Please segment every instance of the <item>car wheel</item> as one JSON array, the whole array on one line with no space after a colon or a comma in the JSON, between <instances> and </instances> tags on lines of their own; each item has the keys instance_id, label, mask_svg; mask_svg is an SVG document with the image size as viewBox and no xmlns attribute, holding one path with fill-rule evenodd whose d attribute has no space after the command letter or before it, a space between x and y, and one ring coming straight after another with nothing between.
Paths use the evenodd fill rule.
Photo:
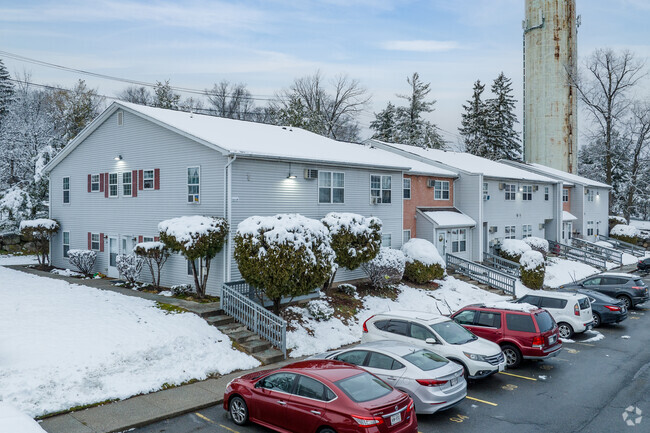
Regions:
<instances>
[{"instance_id":1,"label":"car wheel","mask_svg":"<svg viewBox=\"0 0 650 433\"><path fill-rule=\"evenodd\" d=\"M244 400L240 396L235 396L230 400L229 407L229 411L232 419L234 423L240 426L246 424L248 420L248 411L247 406Z\"/></svg>"},{"instance_id":2,"label":"car wheel","mask_svg":"<svg viewBox=\"0 0 650 433\"><path fill-rule=\"evenodd\" d=\"M593 315L594 328L595 327L599 327L601 324L601 319L599 315L599 314L594 312Z\"/></svg>"},{"instance_id":3,"label":"car wheel","mask_svg":"<svg viewBox=\"0 0 650 433\"><path fill-rule=\"evenodd\" d=\"M515 368L521 363L522 357L521 353L515 346L509 345L502 346L502 350L506 359L507 365L510 368Z\"/></svg>"},{"instance_id":4,"label":"car wheel","mask_svg":"<svg viewBox=\"0 0 650 433\"><path fill-rule=\"evenodd\" d=\"M574 332L573 328L569 324L562 322L558 324L560 338L563 339L569 339L573 336Z\"/></svg>"},{"instance_id":5,"label":"car wheel","mask_svg":"<svg viewBox=\"0 0 650 433\"><path fill-rule=\"evenodd\" d=\"M332 428L326 427L322 429L317 433L337 433Z\"/></svg>"},{"instance_id":6,"label":"car wheel","mask_svg":"<svg viewBox=\"0 0 650 433\"><path fill-rule=\"evenodd\" d=\"M619 296L616 298L621 301L625 304L627 310L629 310L633 307L631 299L627 296L623 295Z\"/></svg>"}]
</instances>

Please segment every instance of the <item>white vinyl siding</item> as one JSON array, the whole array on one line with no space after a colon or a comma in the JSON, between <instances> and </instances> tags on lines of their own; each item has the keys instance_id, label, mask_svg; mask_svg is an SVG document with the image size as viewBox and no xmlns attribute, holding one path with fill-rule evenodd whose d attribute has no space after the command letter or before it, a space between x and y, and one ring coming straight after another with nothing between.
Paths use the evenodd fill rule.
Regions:
<instances>
[{"instance_id":1,"label":"white vinyl siding","mask_svg":"<svg viewBox=\"0 0 650 433\"><path fill-rule=\"evenodd\" d=\"M392 184L392 175L371 175L371 202L376 203L391 204Z\"/></svg>"},{"instance_id":2,"label":"white vinyl siding","mask_svg":"<svg viewBox=\"0 0 650 433\"><path fill-rule=\"evenodd\" d=\"M63 192L63 203L65 204L69 204L70 202L70 178L68 177L63 177L63 186L62 184Z\"/></svg>"},{"instance_id":3,"label":"white vinyl siding","mask_svg":"<svg viewBox=\"0 0 650 433\"><path fill-rule=\"evenodd\" d=\"M189 167L187 170L187 193L188 191L187 200L188 203L200 203L200 167Z\"/></svg>"},{"instance_id":4,"label":"white vinyl siding","mask_svg":"<svg viewBox=\"0 0 650 433\"><path fill-rule=\"evenodd\" d=\"M434 190L434 200L448 200L449 198L449 181L435 181Z\"/></svg>"},{"instance_id":5,"label":"white vinyl siding","mask_svg":"<svg viewBox=\"0 0 650 433\"><path fill-rule=\"evenodd\" d=\"M319 186L318 191L318 202L323 204L332 203L338 203L336 204L344 203L345 195L345 174L341 172L319 171L318 176L318 182Z\"/></svg>"}]
</instances>

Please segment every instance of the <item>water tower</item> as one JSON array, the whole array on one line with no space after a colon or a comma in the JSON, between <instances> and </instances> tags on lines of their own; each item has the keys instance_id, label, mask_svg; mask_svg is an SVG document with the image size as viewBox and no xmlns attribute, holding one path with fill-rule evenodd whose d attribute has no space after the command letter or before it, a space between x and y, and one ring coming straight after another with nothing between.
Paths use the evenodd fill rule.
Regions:
<instances>
[{"instance_id":1,"label":"water tower","mask_svg":"<svg viewBox=\"0 0 650 433\"><path fill-rule=\"evenodd\" d=\"M579 18L576 14L576 0L525 0L525 19L523 23L524 39L524 112L523 125L524 147L524 161L538 163L572 173L577 172L577 99L576 90L569 84L568 75L576 72L577 52L577 30Z\"/></svg>"}]
</instances>

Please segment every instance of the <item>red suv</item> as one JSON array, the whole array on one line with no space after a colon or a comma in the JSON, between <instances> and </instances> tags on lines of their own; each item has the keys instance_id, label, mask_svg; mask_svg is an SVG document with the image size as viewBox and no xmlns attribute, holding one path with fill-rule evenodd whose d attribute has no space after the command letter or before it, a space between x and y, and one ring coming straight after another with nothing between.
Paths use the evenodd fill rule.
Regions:
<instances>
[{"instance_id":1,"label":"red suv","mask_svg":"<svg viewBox=\"0 0 650 433\"><path fill-rule=\"evenodd\" d=\"M224 397L224 409L229 411L233 421L239 425L245 424L248 420L277 431L290 433L357 433L417 433L418 429L413 400L406 394L393 388L375 376L356 366L338 361L326 360L309 360L294 363L278 369L250 373L235 379L227 385Z\"/></svg>"},{"instance_id":2,"label":"red suv","mask_svg":"<svg viewBox=\"0 0 650 433\"><path fill-rule=\"evenodd\" d=\"M516 304L511 307L506 306L491 307L483 305L468 305L451 316L454 320L478 336L494 342L500 345L505 355L508 367L513 368L518 366L523 359L544 359L555 356L561 351L562 346L557 325L552 317L546 310L531 306L520 308Z\"/></svg>"}]
</instances>

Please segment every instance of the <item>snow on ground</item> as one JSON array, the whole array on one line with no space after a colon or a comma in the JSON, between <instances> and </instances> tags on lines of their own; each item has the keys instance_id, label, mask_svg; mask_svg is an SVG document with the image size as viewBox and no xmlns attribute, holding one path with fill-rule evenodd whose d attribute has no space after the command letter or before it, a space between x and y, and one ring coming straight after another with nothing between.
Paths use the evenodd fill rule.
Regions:
<instances>
[{"instance_id":1,"label":"snow on ground","mask_svg":"<svg viewBox=\"0 0 650 433\"><path fill-rule=\"evenodd\" d=\"M5 265L11 265L32 264L38 264L37 255L0 255L0 266Z\"/></svg>"},{"instance_id":2,"label":"snow on ground","mask_svg":"<svg viewBox=\"0 0 650 433\"><path fill-rule=\"evenodd\" d=\"M49 272L56 275L59 275L69 277L79 277L81 278L86 277L83 274L73 271L69 269L62 270L60 269L53 269Z\"/></svg>"},{"instance_id":3,"label":"snow on ground","mask_svg":"<svg viewBox=\"0 0 650 433\"><path fill-rule=\"evenodd\" d=\"M111 399L123 399L136 394L159 390L163 384L178 384L193 379L203 379L212 373L224 374L234 370L251 368L260 364L255 359L232 348L229 338L192 313L168 314L151 301L19 272L0 266L0 294L7 302L0 302L0 329L12 331L0 333L0 400L12 404L30 417Z\"/></svg>"},{"instance_id":4,"label":"snow on ground","mask_svg":"<svg viewBox=\"0 0 650 433\"><path fill-rule=\"evenodd\" d=\"M585 335L591 335L591 337L580 342L585 343L600 341L606 337L601 333L597 331L593 330L587 330L586 332L585 330Z\"/></svg>"},{"instance_id":5,"label":"snow on ground","mask_svg":"<svg viewBox=\"0 0 650 433\"><path fill-rule=\"evenodd\" d=\"M45 430L42 429L39 424L30 417L7 403L0 401L0 432L13 433L45 433Z\"/></svg>"},{"instance_id":6,"label":"snow on ground","mask_svg":"<svg viewBox=\"0 0 650 433\"><path fill-rule=\"evenodd\" d=\"M552 288L556 288L561 285L571 283L601 272L598 269L583 263L559 258L548 258L547 261L546 272L544 282L545 285Z\"/></svg>"},{"instance_id":7,"label":"snow on ground","mask_svg":"<svg viewBox=\"0 0 650 433\"><path fill-rule=\"evenodd\" d=\"M296 357L324 352L348 344L358 342L361 338L363 322L374 314L396 310L417 311L448 315L469 304L493 302L509 299L505 297L488 292L470 284L449 276L443 280L435 281L441 285L437 290L429 290L414 288L403 284L398 287L400 293L396 300L369 296L364 298L364 309L358 312L356 320L351 320L349 327L333 316L330 320L317 321L312 318L304 308L292 307L293 311L304 316L305 323L296 330L287 332L287 347L292 350L290 357ZM311 336L306 327L312 330Z\"/></svg>"}]
</instances>

